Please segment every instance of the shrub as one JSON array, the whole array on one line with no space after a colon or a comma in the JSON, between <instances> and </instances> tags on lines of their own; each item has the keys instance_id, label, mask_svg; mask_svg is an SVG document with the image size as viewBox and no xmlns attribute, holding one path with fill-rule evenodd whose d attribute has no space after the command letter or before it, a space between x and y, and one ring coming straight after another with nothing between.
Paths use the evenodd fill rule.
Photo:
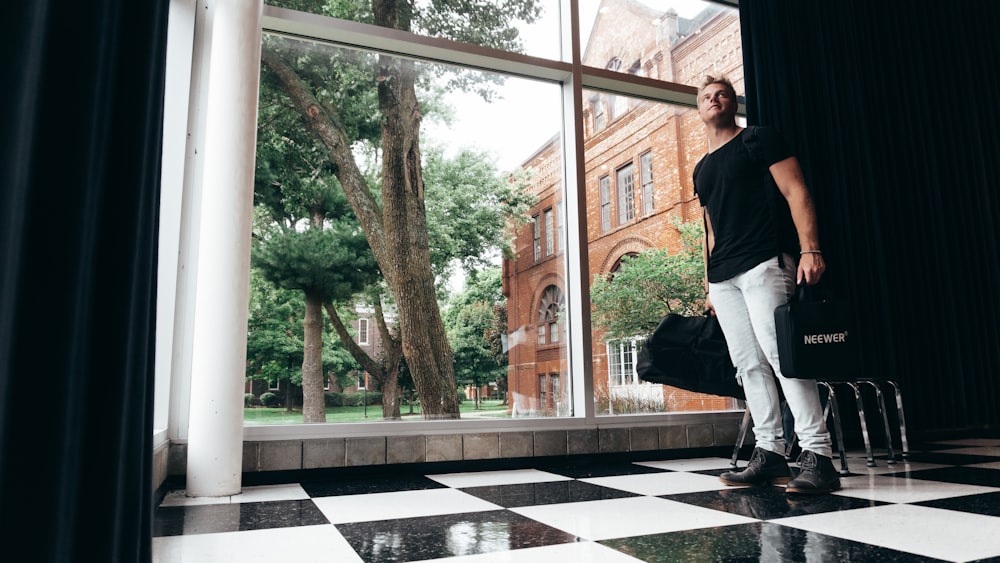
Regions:
<instances>
[{"instance_id":1,"label":"shrub","mask_svg":"<svg viewBox=\"0 0 1000 563\"><path fill-rule=\"evenodd\" d=\"M339 407L344 406L344 397L342 393L334 392L328 392L324 394L324 403L326 407Z\"/></svg>"},{"instance_id":2,"label":"shrub","mask_svg":"<svg viewBox=\"0 0 1000 563\"><path fill-rule=\"evenodd\" d=\"M248 407L253 406L253 403L256 398L256 396L252 393L246 393L244 396L244 407Z\"/></svg>"},{"instance_id":3,"label":"shrub","mask_svg":"<svg viewBox=\"0 0 1000 563\"><path fill-rule=\"evenodd\" d=\"M260 401L263 406L268 407L275 407L279 406L280 399L275 393L271 392L265 392L260 397Z\"/></svg>"},{"instance_id":4,"label":"shrub","mask_svg":"<svg viewBox=\"0 0 1000 563\"><path fill-rule=\"evenodd\" d=\"M457 399L460 404L464 402L468 399L467 394L463 391L458 391L457 394Z\"/></svg>"},{"instance_id":5,"label":"shrub","mask_svg":"<svg viewBox=\"0 0 1000 563\"><path fill-rule=\"evenodd\" d=\"M382 401L382 392L370 391L366 393L362 391L343 395L343 402L341 406L364 406L381 405Z\"/></svg>"}]
</instances>

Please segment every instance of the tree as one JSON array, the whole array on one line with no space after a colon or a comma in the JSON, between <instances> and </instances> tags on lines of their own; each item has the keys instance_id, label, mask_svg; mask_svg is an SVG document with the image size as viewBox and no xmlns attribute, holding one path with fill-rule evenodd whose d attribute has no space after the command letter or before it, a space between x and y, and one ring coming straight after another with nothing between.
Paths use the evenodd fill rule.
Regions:
<instances>
[{"instance_id":1,"label":"tree","mask_svg":"<svg viewBox=\"0 0 1000 563\"><path fill-rule=\"evenodd\" d=\"M432 266L419 131L424 109L417 95L418 73L414 61L387 55L368 56L351 51L324 51L325 55L304 51L298 42L270 38L263 44L262 57L268 80L277 80L308 130L326 147L335 174L369 244L397 308L402 349L419 394L425 418L457 418L459 414L451 351L439 309ZM417 7L415 2L403 0L371 0L371 4L342 0L312 3L329 15L370 22L378 26L406 31L417 30L427 34L512 50L520 47L514 20L533 21L541 11L535 0L430 2ZM370 188L354 157L358 141L379 142L382 161L378 194ZM301 9L307 1L295 0L280 5ZM458 83L469 75L459 75Z\"/></svg>"},{"instance_id":2,"label":"tree","mask_svg":"<svg viewBox=\"0 0 1000 563\"><path fill-rule=\"evenodd\" d=\"M346 311L347 307L343 304L339 307L331 302L325 302L324 307L341 343L354 360L356 366L360 366L375 381L382 392L383 419L394 420L401 418L398 388L398 376L402 361L402 348L398 330L387 325L382 302L383 292L378 290L380 284L368 287L364 293L365 299L356 299L348 305L362 304L371 307L378 332L380 336L381 348L379 355L374 358L367 354L357 343L352 336L345 319L354 316L352 312Z\"/></svg>"},{"instance_id":3,"label":"tree","mask_svg":"<svg viewBox=\"0 0 1000 563\"><path fill-rule=\"evenodd\" d=\"M378 269L365 238L358 228L323 147L296 125L296 116L267 94L274 91L273 85L262 85L264 103L260 105L254 194L256 214L252 258L253 264L266 279L282 289L302 291L304 298L302 362L303 421L307 423L325 422L323 351L323 302L349 298L378 278Z\"/></svg>"},{"instance_id":4,"label":"tree","mask_svg":"<svg viewBox=\"0 0 1000 563\"><path fill-rule=\"evenodd\" d=\"M680 252L671 255L666 249L651 249L632 257L623 257L620 269L608 278L596 276L591 287L594 326L604 330L604 339L609 340L651 334L663 316L669 313L692 315L702 314L705 305L704 280L705 272L702 251L703 230L700 221L684 223L674 219L671 225L679 230L682 246Z\"/></svg>"},{"instance_id":5,"label":"tree","mask_svg":"<svg viewBox=\"0 0 1000 563\"><path fill-rule=\"evenodd\" d=\"M247 362L246 375L249 380L286 381L285 389L289 389L301 366L303 347L301 313L303 306L301 293L281 289L266 281L257 269L252 269L250 281L250 307L248 320ZM286 407L291 407L291 403L286 400Z\"/></svg>"},{"instance_id":6,"label":"tree","mask_svg":"<svg viewBox=\"0 0 1000 563\"><path fill-rule=\"evenodd\" d=\"M503 379L506 375L506 354L494 355L490 339L497 324L494 314L495 306L503 302L500 268L493 267L469 277L467 289L453 297L444 313L450 343L454 351L456 377L458 381L471 383L477 388L476 403L478 409L479 401L478 389L489 382Z\"/></svg>"}]
</instances>

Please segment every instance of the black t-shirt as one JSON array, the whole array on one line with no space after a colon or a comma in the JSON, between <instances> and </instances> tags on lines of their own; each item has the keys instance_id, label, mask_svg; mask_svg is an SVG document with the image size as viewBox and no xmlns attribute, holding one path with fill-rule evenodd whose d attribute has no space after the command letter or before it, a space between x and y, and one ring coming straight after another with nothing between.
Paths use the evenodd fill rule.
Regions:
<instances>
[{"instance_id":1,"label":"black t-shirt","mask_svg":"<svg viewBox=\"0 0 1000 563\"><path fill-rule=\"evenodd\" d=\"M710 282L715 283L730 279L783 252L797 254L797 241L786 200L779 192L768 169L771 165L792 155L778 132L769 127L756 127L744 131L713 152L705 155L697 165L694 172L694 187L701 203L707 210L713 229L715 243L709 259L707 275Z\"/></svg>"}]
</instances>

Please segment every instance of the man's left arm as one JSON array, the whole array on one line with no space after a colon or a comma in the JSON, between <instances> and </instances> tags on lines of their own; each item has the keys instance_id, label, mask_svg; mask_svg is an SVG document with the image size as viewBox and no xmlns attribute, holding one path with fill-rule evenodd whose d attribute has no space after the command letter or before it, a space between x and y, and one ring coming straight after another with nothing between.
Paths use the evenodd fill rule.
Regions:
<instances>
[{"instance_id":1,"label":"man's left arm","mask_svg":"<svg viewBox=\"0 0 1000 563\"><path fill-rule=\"evenodd\" d=\"M780 191L787 201L798 236L802 253L800 257L796 280L811 285L819 281L826 268L825 262L820 251L817 220L814 206L806 185L799 161L792 156L771 165L769 169Z\"/></svg>"}]
</instances>

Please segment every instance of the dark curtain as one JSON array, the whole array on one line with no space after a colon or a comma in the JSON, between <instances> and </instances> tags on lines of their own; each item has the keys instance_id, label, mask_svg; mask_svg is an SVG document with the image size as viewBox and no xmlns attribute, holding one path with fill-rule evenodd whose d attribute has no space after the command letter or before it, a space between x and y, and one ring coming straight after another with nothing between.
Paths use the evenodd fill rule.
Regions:
<instances>
[{"instance_id":1,"label":"dark curtain","mask_svg":"<svg viewBox=\"0 0 1000 563\"><path fill-rule=\"evenodd\" d=\"M817 206L831 288L854 303L862 349L862 377L889 378L901 383L909 428L916 435L962 430L997 429L1000 424L1000 269L997 250L1000 237L1000 116L998 112L1000 53L994 42L1000 11L999 2L959 2L927 9L917 5L859 0L740 0L749 123L774 125L783 131L801 160Z\"/></svg>"},{"instance_id":2,"label":"dark curtain","mask_svg":"<svg viewBox=\"0 0 1000 563\"><path fill-rule=\"evenodd\" d=\"M152 410L156 250L164 69L168 0L33 0L4 6L4 32L0 37L4 83L0 91L0 421L0 535L7 553L24 552L26 561L151 561L152 477Z\"/></svg>"}]
</instances>

